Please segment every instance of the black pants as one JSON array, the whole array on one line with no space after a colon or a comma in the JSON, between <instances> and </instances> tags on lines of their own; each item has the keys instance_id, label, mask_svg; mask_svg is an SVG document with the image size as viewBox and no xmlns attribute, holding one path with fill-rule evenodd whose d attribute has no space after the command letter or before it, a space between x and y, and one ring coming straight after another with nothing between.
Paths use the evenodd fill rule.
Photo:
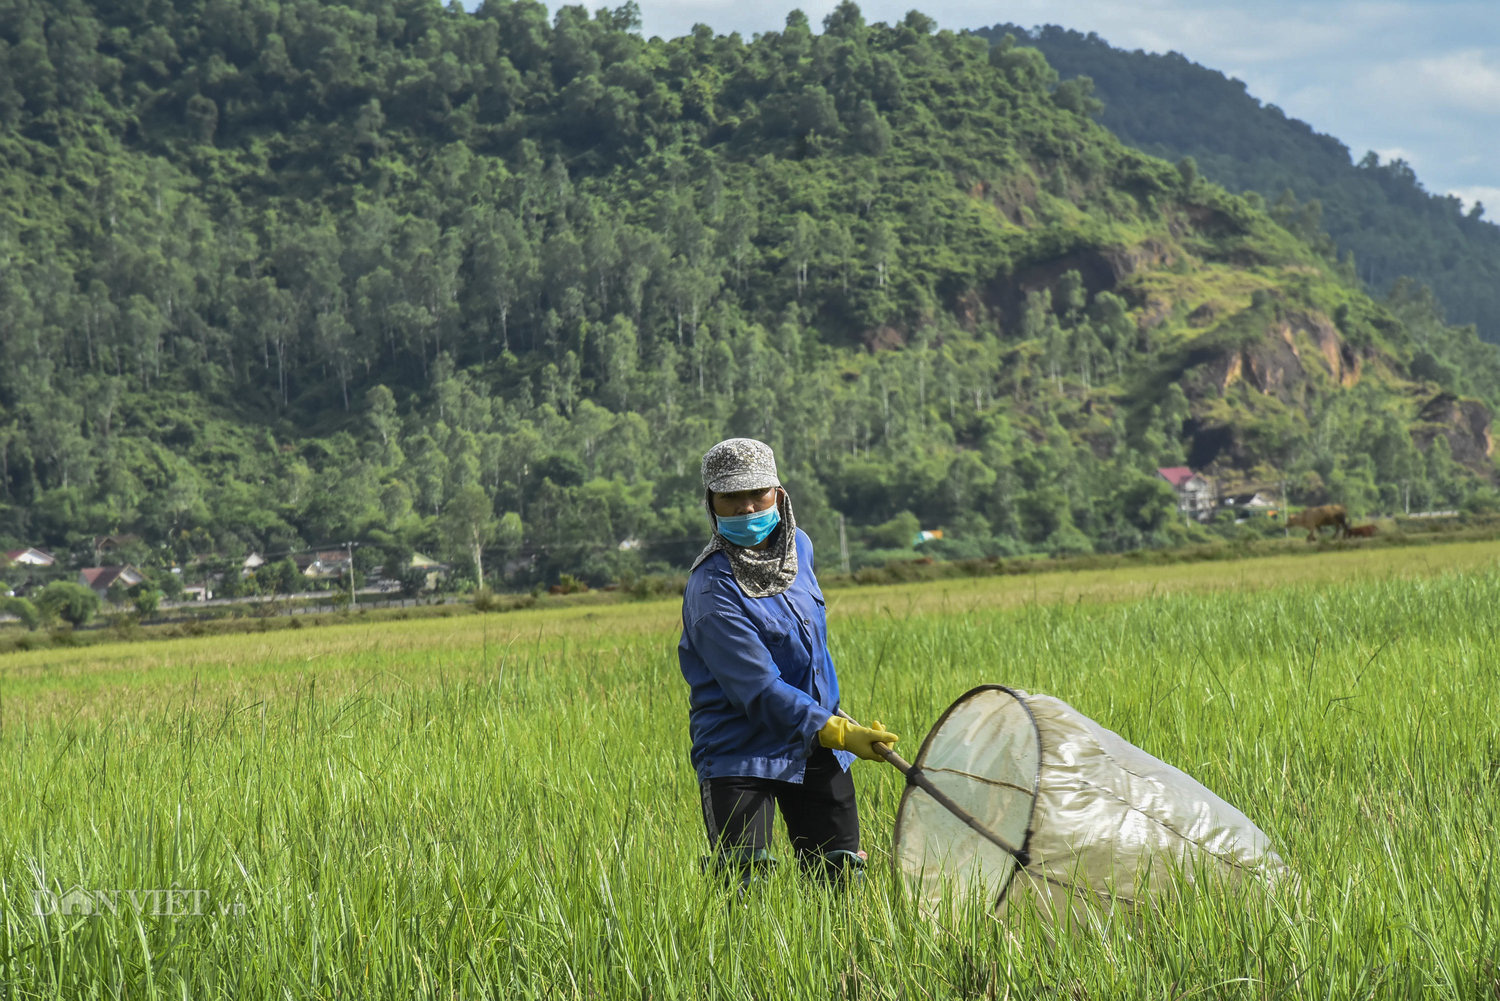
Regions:
<instances>
[{"instance_id":1,"label":"black pants","mask_svg":"<svg viewBox=\"0 0 1500 1001\"><path fill-rule=\"evenodd\" d=\"M704 818L709 842L717 854L748 860L764 856L772 838L773 802L780 811L797 858L805 868L821 868L824 857L835 851L859 852L859 825L852 775L843 769L830 750L819 747L809 759L802 783L738 776L709 779L701 783Z\"/></svg>"}]
</instances>

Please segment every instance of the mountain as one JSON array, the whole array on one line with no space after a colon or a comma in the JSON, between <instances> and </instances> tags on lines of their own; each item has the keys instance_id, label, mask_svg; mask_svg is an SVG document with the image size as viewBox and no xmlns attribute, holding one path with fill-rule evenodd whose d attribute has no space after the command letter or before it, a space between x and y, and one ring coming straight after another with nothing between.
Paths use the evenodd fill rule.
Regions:
<instances>
[{"instance_id":1,"label":"mountain","mask_svg":"<svg viewBox=\"0 0 1500 1001\"><path fill-rule=\"evenodd\" d=\"M1324 230L1341 253L1352 254L1359 277L1379 295L1386 295L1404 278L1432 288L1449 323L1474 323L1486 341L1500 341L1500 227L1484 219L1481 205L1466 211L1457 197L1426 192L1410 165L1400 159L1382 163L1372 151L1354 161L1347 146L1249 95L1243 82L1197 64L1174 52L1163 55L1116 49L1097 36L1050 25L1030 30L1002 23L975 33L996 43L1009 35L1022 45L1037 48L1065 81L1087 76L1103 106L1096 119L1130 146L1175 162L1191 156L1205 177L1235 192L1256 191L1270 203L1277 218L1315 243Z\"/></svg>"},{"instance_id":2,"label":"mountain","mask_svg":"<svg viewBox=\"0 0 1500 1001\"><path fill-rule=\"evenodd\" d=\"M1229 485L1285 481L1294 501L1340 500L1355 509L1496 504L1488 436L1500 375L1496 350L1439 318L1431 298L1403 285L1387 302L1369 299L1350 270L1278 223L1259 203L1121 143L1095 122L1087 86L1059 79L1037 51L942 30L915 11L897 25L869 24L846 2L816 32L801 13L750 41L701 29L677 40L642 39L634 5L599 12L490 1L469 12L431 0L179 0L175 3L14 0L0 14L0 535L89 557L96 534L140 535L135 560L160 563L256 550L269 555L356 539L387 560L421 549L518 586L573 574L598 583L686 565L705 538L697 459L719 437L754 434L776 446L802 523L829 556L844 524L854 564L909 547L914 527L944 527L944 555L1136 548L1192 538L1155 467L1192 462Z\"/></svg>"}]
</instances>

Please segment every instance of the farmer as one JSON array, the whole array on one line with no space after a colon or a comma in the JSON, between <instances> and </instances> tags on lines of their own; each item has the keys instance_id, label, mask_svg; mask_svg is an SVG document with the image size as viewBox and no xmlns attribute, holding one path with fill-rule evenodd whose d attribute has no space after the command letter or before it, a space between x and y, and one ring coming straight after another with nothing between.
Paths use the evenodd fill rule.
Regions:
<instances>
[{"instance_id":1,"label":"farmer","mask_svg":"<svg viewBox=\"0 0 1500 1001\"><path fill-rule=\"evenodd\" d=\"M756 871L775 864L769 853L774 805L780 810L797 859L805 870L829 880L863 868L854 785L848 769L855 756L879 761L873 742L894 743L898 738L876 722L867 729L837 714L840 688L828 650L824 598L814 575L811 541L796 526L789 497L780 483L771 447L755 439L733 438L717 444L702 457L702 476L713 537L694 563L684 594L679 664L690 689L691 759L699 777L705 825L714 854L705 863L744 885Z\"/></svg>"}]
</instances>

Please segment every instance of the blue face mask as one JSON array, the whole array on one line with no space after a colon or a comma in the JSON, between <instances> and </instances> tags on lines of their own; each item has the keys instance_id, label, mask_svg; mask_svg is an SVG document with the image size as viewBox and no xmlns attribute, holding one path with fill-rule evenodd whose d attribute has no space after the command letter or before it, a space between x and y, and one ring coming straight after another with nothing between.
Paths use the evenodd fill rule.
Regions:
<instances>
[{"instance_id":1,"label":"blue face mask","mask_svg":"<svg viewBox=\"0 0 1500 1001\"><path fill-rule=\"evenodd\" d=\"M717 532L731 543L747 548L755 546L765 540L780 522L779 505L773 505L765 510L744 515L717 517Z\"/></svg>"}]
</instances>

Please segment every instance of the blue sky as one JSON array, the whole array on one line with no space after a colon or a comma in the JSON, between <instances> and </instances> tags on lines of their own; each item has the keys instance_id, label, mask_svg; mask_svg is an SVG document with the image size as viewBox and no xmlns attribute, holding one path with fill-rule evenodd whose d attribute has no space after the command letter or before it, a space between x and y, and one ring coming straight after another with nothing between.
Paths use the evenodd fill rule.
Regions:
<instances>
[{"instance_id":1,"label":"blue sky","mask_svg":"<svg viewBox=\"0 0 1500 1001\"><path fill-rule=\"evenodd\" d=\"M1500 221L1500 0L1029 0L983 3L970 0L870 0L860 4L867 20L894 22L915 6L946 28L961 29L1006 22L1030 26L1050 23L1085 32L1094 31L1114 46L1155 52L1178 51L1191 60L1245 81L1251 94L1345 143L1356 160L1367 150L1409 162L1428 191L1455 194L1468 204L1481 199L1489 208L1485 218ZM746 36L780 27L793 4L776 5L735 0L640 0L645 35L676 36L701 21L723 34L735 30ZM799 4L817 26L838 0L818 0Z\"/></svg>"}]
</instances>

